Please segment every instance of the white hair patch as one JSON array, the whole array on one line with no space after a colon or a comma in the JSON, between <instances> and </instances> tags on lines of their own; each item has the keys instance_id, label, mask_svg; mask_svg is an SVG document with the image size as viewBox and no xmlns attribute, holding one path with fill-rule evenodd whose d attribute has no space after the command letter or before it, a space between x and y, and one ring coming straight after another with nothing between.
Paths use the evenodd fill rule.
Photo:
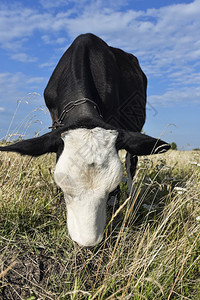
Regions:
<instances>
[{"instance_id":1,"label":"white hair patch","mask_svg":"<svg viewBox=\"0 0 200 300\"><path fill-rule=\"evenodd\" d=\"M118 155L115 146L116 139L118 134L117 131L104 129L99 127L92 129L84 129L84 128L67 131L62 136L64 143L64 149L57 163L54 175L56 183L63 190L67 208L67 221L69 233L72 239L82 246L93 246L100 242L103 235L106 219L106 203L109 193L113 191L121 181L122 175L122 166Z\"/></svg>"}]
</instances>

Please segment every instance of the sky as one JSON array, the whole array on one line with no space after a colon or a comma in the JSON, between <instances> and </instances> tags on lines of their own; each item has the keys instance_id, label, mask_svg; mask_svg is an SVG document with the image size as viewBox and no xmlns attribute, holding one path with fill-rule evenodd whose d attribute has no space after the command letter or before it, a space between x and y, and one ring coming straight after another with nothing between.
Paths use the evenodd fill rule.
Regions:
<instances>
[{"instance_id":1,"label":"sky","mask_svg":"<svg viewBox=\"0 0 200 300\"><path fill-rule=\"evenodd\" d=\"M17 138L19 134L24 138L30 138L37 134L42 134L50 130L48 128L51 124L51 118L44 104L43 91L54 69L62 55L76 37L80 34L90 32L96 34L107 42L111 46L120 48L137 56L141 66L148 79L148 87L147 118L143 129L146 134L156 137L160 137L170 143L175 142L180 150L188 150L200 147L200 8L200 0L191 1L187 0L84 0L6 0L1 0L0 7L0 139L6 139Z\"/></svg>"}]
</instances>

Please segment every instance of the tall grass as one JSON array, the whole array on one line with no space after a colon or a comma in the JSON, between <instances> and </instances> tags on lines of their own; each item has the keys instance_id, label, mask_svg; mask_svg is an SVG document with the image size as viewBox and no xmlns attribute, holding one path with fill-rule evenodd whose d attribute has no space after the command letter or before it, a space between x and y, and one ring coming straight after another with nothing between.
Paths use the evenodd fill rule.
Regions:
<instances>
[{"instance_id":1,"label":"tall grass","mask_svg":"<svg viewBox=\"0 0 200 300\"><path fill-rule=\"evenodd\" d=\"M133 197L127 197L127 183L121 183L121 194L120 207L116 210L108 209L108 219L103 242L95 248L79 248L68 236L66 224L66 211L62 194L58 192L53 179L53 173L55 165L55 156L48 154L36 159L25 157L10 153L0 153L0 294L3 299L149 299L200 299L200 264L199 260L200 240L200 165L200 153L190 152L169 151L167 154L140 158L136 175L133 182L134 188Z\"/></svg>"},{"instance_id":2,"label":"tall grass","mask_svg":"<svg viewBox=\"0 0 200 300\"><path fill-rule=\"evenodd\" d=\"M199 261L200 243L200 152L188 152L171 151L162 155L140 158L136 174L133 183L133 194L131 198L127 193L127 184L125 180L121 184L120 205L118 209L108 209L107 216L107 224L102 243L94 248L80 248L68 236L66 224L66 209L62 193L57 190L53 177L55 165L55 155L48 154L36 159L11 153L0 153L0 299L96 299L200 299L200 265ZM35 109L13 130L14 119L22 102L27 100L26 98L19 102L7 133L7 138L24 135L32 124L36 122L35 113L39 110L45 113L42 108ZM33 92L29 98L29 102L35 94ZM124 168L124 178L126 173Z\"/></svg>"},{"instance_id":3,"label":"tall grass","mask_svg":"<svg viewBox=\"0 0 200 300\"><path fill-rule=\"evenodd\" d=\"M43 124L44 114L45 116L45 120L48 118L49 114L47 109L45 105L38 106L36 105L37 99L37 98L42 96L36 92L32 92L25 95L24 97L17 101L16 107L4 138L4 141L9 141L15 139L27 137L28 134L30 133L29 130L31 127L31 134L35 129L35 135L37 136L42 131L47 129L48 128L44 128ZM29 107L29 113L25 115L24 116L23 110L24 110L28 109L26 108L27 104Z\"/></svg>"}]
</instances>

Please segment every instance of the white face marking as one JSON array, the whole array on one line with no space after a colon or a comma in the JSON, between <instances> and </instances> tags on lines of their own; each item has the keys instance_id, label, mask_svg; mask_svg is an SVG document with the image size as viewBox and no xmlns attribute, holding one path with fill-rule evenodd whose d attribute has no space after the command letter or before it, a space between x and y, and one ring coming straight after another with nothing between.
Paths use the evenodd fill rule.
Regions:
<instances>
[{"instance_id":1,"label":"white face marking","mask_svg":"<svg viewBox=\"0 0 200 300\"><path fill-rule=\"evenodd\" d=\"M106 220L106 203L109 193L113 191L121 181L122 173L122 166L118 155L115 146L117 135L117 131L106 130L102 128L97 127L93 129L77 129L68 131L62 135L64 143L64 149L57 163L54 175L55 180L58 186L63 190L67 208L67 223L70 236L75 241L81 246L93 246L99 243L102 239Z\"/></svg>"}]
</instances>

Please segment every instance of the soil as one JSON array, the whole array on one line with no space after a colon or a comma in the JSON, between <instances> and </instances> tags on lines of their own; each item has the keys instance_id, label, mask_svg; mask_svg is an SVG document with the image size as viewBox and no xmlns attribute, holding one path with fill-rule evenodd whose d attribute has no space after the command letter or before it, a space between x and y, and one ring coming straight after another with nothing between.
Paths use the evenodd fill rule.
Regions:
<instances>
[{"instance_id":1,"label":"soil","mask_svg":"<svg viewBox=\"0 0 200 300\"><path fill-rule=\"evenodd\" d=\"M5 300L9 300L28 299L32 300L37 299L57 299L58 293L57 295L58 290L52 291L52 287L56 286L55 284L56 278L61 279L62 274L64 274L64 266L58 261L57 261L52 257L42 254L43 251L39 251L40 253L39 255L35 253L27 253L19 254L16 250L16 253L12 253L11 255L7 255L7 259L1 264L1 270L5 271L2 278L0 278L0 299ZM14 261L9 257L17 257ZM12 264L14 266L9 271L9 267Z\"/></svg>"}]
</instances>

